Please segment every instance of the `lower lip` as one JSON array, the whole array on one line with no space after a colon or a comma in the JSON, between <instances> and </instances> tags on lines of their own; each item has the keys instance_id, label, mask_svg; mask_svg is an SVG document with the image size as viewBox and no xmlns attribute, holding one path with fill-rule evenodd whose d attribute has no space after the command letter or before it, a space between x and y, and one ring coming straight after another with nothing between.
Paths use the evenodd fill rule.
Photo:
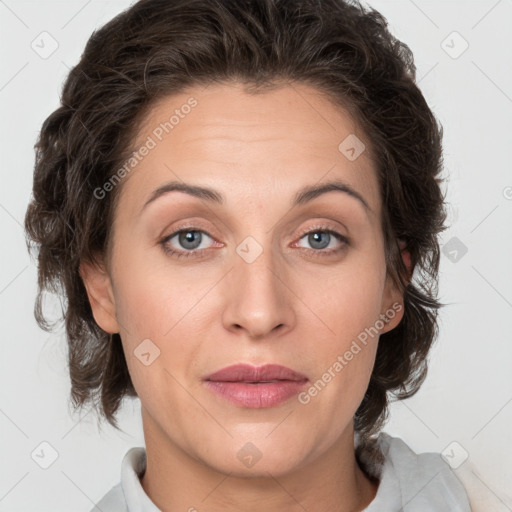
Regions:
<instances>
[{"instance_id":1,"label":"lower lip","mask_svg":"<svg viewBox=\"0 0 512 512\"><path fill-rule=\"evenodd\" d=\"M293 396L298 394L306 385L308 381L284 381L251 384L244 382L204 381L208 388L234 404L244 407L251 408L267 408L275 406L285 402Z\"/></svg>"}]
</instances>

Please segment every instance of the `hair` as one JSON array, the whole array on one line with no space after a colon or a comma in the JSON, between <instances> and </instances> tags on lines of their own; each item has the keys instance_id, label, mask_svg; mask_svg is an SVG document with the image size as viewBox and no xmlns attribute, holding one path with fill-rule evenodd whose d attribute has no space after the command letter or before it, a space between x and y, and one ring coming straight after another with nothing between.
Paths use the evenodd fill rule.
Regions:
<instances>
[{"instance_id":1,"label":"hair","mask_svg":"<svg viewBox=\"0 0 512 512\"><path fill-rule=\"evenodd\" d=\"M383 206L382 221L387 272L404 296L404 315L398 326L380 336L374 368L364 397L354 417L354 428L363 443L370 445L388 417L388 406L393 396L398 401L416 394L426 376L429 351L438 334L438 287L439 247L437 235L445 229L446 216L440 176L442 168L442 130L416 83L416 69L411 49L389 33L387 21L380 13L353 0L140 0L92 33L78 64L72 68L64 83L59 107L45 119L35 147L33 195L24 218L28 251L38 248L38 291L33 312L41 329L53 330L43 312L43 292L50 291L67 300L61 320L65 320L72 401L75 411L89 403L117 429L116 414L123 398L137 396L129 374L119 334L108 334L96 324L79 269L81 261L95 262L109 254L113 221L122 182L100 200L93 192L110 180L131 154L140 122L157 100L199 84L242 83L247 93L254 94L287 84L307 84L326 94L332 103L348 110L367 138L365 142L376 168ZM412 264L408 270L401 257L399 241L405 242Z\"/></svg>"}]
</instances>

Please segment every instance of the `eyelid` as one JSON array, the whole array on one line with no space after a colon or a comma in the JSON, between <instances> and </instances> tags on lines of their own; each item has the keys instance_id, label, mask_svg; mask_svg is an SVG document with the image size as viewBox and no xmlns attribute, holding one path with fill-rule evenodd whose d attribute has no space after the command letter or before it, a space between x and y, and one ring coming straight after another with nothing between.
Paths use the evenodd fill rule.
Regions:
<instances>
[{"instance_id":1,"label":"eyelid","mask_svg":"<svg viewBox=\"0 0 512 512\"><path fill-rule=\"evenodd\" d=\"M338 248L322 249L302 248L303 250L316 257L334 255L339 253L352 243L348 237L339 232L339 230L323 223L322 223L305 228L298 236L297 241L292 244L292 247L296 247L297 245L303 237L312 233L321 232L330 234L337 238L341 245Z\"/></svg>"},{"instance_id":2,"label":"eyelid","mask_svg":"<svg viewBox=\"0 0 512 512\"><path fill-rule=\"evenodd\" d=\"M300 240L304 235L309 234L313 232L320 231L332 233L342 238L348 242L349 241L348 236L341 234L338 229L331 226L325 223L319 222L321 223L308 227L301 231L298 236Z\"/></svg>"},{"instance_id":3,"label":"eyelid","mask_svg":"<svg viewBox=\"0 0 512 512\"><path fill-rule=\"evenodd\" d=\"M187 220L180 223L173 227L169 235L163 236L163 235L159 238L165 238L167 239L183 231L198 231L203 232L211 237L211 238L216 239L217 237L216 235L212 235L210 231L216 231L205 224L200 220L191 219L193 220Z\"/></svg>"},{"instance_id":4,"label":"eyelid","mask_svg":"<svg viewBox=\"0 0 512 512\"><path fill-rule=\"evenodd\" d=\"M172 232L159 240L159 243L166 254L179 258L191 258L200 257L204 254L211 251L214 247L209 247L205 249L195 249L191 250L177 249L172 249L167 245L170 240L182 232L193 231L202 233L210 237L217 246L223 247L224 245L208 232L208 230L201 226L201 222L187 222L180 226L175 227ZM295 236L295 241L291 247L296 247L298 243L305 236L317 232L329 233L340 241L341 246L336 248L324 249L302 248L305 251L317 257L327 256L339 253L347 246L351 244L348 237L342 234L335 228L325 223L317 223L316 225L310 226L301 230L300 234Z\"/></svg>"},{"instance_id":5,"label":"eyelid","mask_svg":"<svg viewBox=\"0 0 512 512\"><path fill-rule=\"evenodd\" d=\"M207 230L203 228L198 225L187 225L189 226L175 227L170 234L160 237L158 243L163 246L167 248L167 243L173 238L181 233L186 232L198 232L211 238L213 242L218 247L222 247L225 245L221 242L218 242L214 236L210 234ZM195 249L191 250L177 249L169 249L169 252L182 253L193 254L200 253L211 250L214 246L203 249Z\"/></svg>"}]
</instances>

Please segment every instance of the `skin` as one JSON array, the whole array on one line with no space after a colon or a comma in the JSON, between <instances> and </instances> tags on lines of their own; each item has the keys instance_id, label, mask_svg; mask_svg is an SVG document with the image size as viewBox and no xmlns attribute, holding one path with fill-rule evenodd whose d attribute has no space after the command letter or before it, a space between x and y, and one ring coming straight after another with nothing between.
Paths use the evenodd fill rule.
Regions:
<instances>
[{"instance_id":1,"label":"skin","mask_svg":"<svg viewBox=\"0 0 512 512\"><path fill-rule=\"evenodd\" d=\"M248 95L238 83L191 87L186 93L167 97L156 103L141 126L135 149L192 96L199 102L149 153L123 181L116 214L110 258L102 266L84 262L80 268L97 323L108 333L120 332L130 374L142 405L142 417L147 455L147 469L141 480L145 492L162 511L180 510L237 511L281 511L360 511L374 499L378 484L368 479L355 460L353 418L367 388L377 352L378 336L370 337L366 346L306 405L293 398L273 408L249 409L232 404L203 386L204 376L234 363L278 363L304 374L314 384L351 345L358 335L403 299L386 274L383 236L380 226L382 207L375 167L367 150L352 162L337 148L350 133L365 141L365 137L352 118L316 90L304 84L287 85L259 95ZM226 196L222 205L175 191L158 198L138 214L153 190L172 179L213 188ZM165 253L159 241L183 228L202 231L199 257L178 259ZM298 189L336 179L344 180L366 200L371 211L345 192L331 191L293 209L290 204ZM262 253L250 264L237 253L236 247L249 235L261 245ZM133 352L148 337L161 354L147 367ZM236 454L250 441L263 456L253 467L245 467ZM325 234L320 247L304 232L315 233L329 228L348 238L348 244ZM166 244L177 251L190 252L189 246L175 236ZM379 332L393 330L403 316L403 307Z\"/></svg>"}]
</instances>

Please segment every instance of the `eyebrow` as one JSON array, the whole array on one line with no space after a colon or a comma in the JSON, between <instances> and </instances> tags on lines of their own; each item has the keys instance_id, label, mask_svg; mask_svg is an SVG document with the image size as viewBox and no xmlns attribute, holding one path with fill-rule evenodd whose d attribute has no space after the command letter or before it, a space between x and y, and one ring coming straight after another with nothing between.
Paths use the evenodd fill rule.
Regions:
<instances>
[{"instance_id":1,"label":"eyebrow","mask_svg":"<svg viewBox=\"0 0 512 512\"><path fill-rule=\"evenodd\" d=\"M367 211L372 212L372 210L367 202L362 195L345 182L338 180L334 180L322 184L303 187L296 193L292 202L291 207L300 206L324 194L332 191L336 191L344 193L357 200ZM200 199L221 204L225 203L225 198L223 194L213 189L201 186L188 184L183 182L173 181L165 184L154 190L143 206L140 213L151 203L163 196L174 191L179 191Z\"/></svg>"}]
</instances>

